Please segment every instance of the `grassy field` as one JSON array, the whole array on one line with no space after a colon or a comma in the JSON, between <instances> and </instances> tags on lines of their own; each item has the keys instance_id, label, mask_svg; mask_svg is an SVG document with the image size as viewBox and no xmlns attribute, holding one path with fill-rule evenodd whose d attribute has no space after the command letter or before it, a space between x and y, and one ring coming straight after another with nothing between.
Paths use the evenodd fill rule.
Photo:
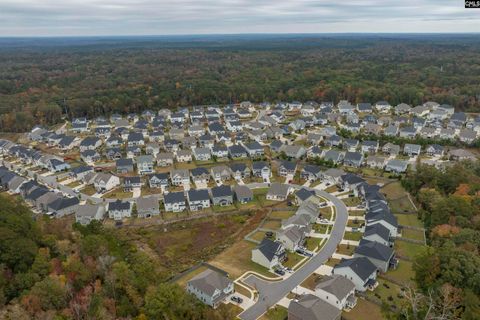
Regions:
<instances>
[{"instance_id":1,"label":"grassy field","mask_svg":"<svg viewBox=\"0 0 480 320\"><path fill-rule=\"evenodd\" d=\"M358 197L348 197L341 200L345 203L345 205L348 207L352 207L357 206L362 203L361 199Z\"/></svg>"},{"instance_id":2,"label":"grassy field","mask_svg":"<svg viewBox=\"0 0 480 320\"><path fill-rule=\"evenodd\" d=\"M261 241L265 238L265 232L261 231L257 231L251 235L250 238L254 240Z\"/></svg>"},{"instance_id":3,"label":"grassy field","mask_svg":"<svg viewBox=\"0 0 480 320\"><path fill-rule=\"evenodd\" d=\"M346 255L353 255L353 253L356 247L351 245L347 245L341 244L337 246L339 247L338 248L336 252L336 253Z\"/></svg>"},{"instance_id":4,"label":"grassy field","mask_svg":"<svg viewBox=\"0 0 480 320\"><path fill-rule=\"evenodd\" d=\"M365 214L365 210L352 210L348 211L349 216L364 216Z\"/></svg>"},{"instance_id":5,"label":"grassy field","mask_svg":"<svg viewBox=\"0 0 480 320\"><path fill-rule=\"evenodd\" d=\"M90 196L96 193L96 191L93 185L89 185L85 186L83 189L82 188L80 192L82 193Z\"/></svg>"},{"instance_id":6,"label":"grassy field","mask_svg":"<svg viewBox=\"0 0 480 320\"><path fill-rule=\"evenodd\" d=\"M382 315L380 307L375 304L365 300L359 298L356 305L354 309L348 312L343 312L342 317L346 320L381 320L385 318Z\"/></svg>"},{"instance_id":7,"label":"grassy field","mask_svg":"<svg viewBox=\"0 0 480 320\"><path fill-rule=\"evenodd\" d=\"M287 260L281 264L288 268L292 268L304 258L304 257L292 252L287 252Z\"/></svg>"},{"instance_id":8,"label":"grassy field","mask_svg":"<svg viewBox=\"0 0 480 320\"><path fill-rule=\"evenodd\" d=\"M311 238L307 238L305 242L305 246L308 250L312 251L316 249L314 248L317 248L321 241L321 239L320 238L316 238L310 237Z\"/></svg>"},{"instance_id":9,"label":"grassy field","mask_svg":"<svg viewBox=\"0 0 480 320\"><path fill-rule=\"evenodd\" d=\"M286 320L288 317L288 310L284 307L276 305L272 308L268 310L265 314L260 317L259 320Z\"/></svg>"},{"instance_id":10,"label":"grassy field","mask_svg":"<svg viewBox=\"0 0 480 320\"><path fill-rule=\"evenodd\" d=\"M362 238L363 234L362 232L345 232L344 237L345 240L358 241Z\"/></svg>"},{"instance_id":11,"label":"grassy field","mask_svg":"<svg viewBox=\"0 0 480 320\"><path fill-rule=\"evenodd\" d=\"M295 211L291 210L293 211L272 211L269 215L270 218L283 219L287 219L295 214Z\"/></svg>"},{"instance_id":12,"label":"grassy field","mask_svg":"<svg viewBox=\"0 0 480 320\"><path fill-rule=\"evenodd\" d=\"M321 214L322 218L329 220L331 219L332 215L332 210L334 210L333 207L323 207L319 209Z\"/></svg>"},{"instance_id":13,"label":"grassy field","mask_svg":"<svg viewBox=\"0 0 480 320\"><path fill-rule=\"evenodd\" d=\"M327 187L325 190L326 192L331 193L338 191L338 187L335 185L334 185Z\"/></svg>"},{"instance_id":14,"label":"grassy field","mask_svg":"<svg viewBox=\"0 0 480 320\"><path fill-rule=\"evenodd\" d=\"M133 196L133 192L125 192L123 191L123 187L120 187L109 192L104 195L103 198L114 199L125 199L130 198Z\"/></svg>"},{"instance_id":15,"label":"grassy field","mask_svg":"<svg viewBox=\"0 0 480 320\"><path fill-rule=\"evenodd\" d=\"M407 195L407 193L402 186L400 182L393 182L381 188L381 192L385 194L387 199L388 200L397 199Z\"/></svg>"},{"instance_id":16,"label":"grassy field","mask_svg":"<svg viewBox=\"0 0 480 320\"><path fill-rule=\"evenodd\" d=\"M325 233L330 227L329 225L319 224L314 224L312 225L314 230L316 231L314 232L321 233Z\"/></svg>"},{"instance_id":17,"label":"grassy field","mask_svg":"<svg viewBox=\"0 0 480 320\"><path fill-rule=\"evenodd\" d=\"M416 214L395 214L395 215L397 218L397 220L400 225L404 225L418 227L423 227L423 224L421 220L419 219L418 218Z\"/></svg>"},{"instance_id":18,"label":"grassy field","mask_svg":"<svg viewBox=\"0 0 480 320\"><path fill-rule=\"evenodd\" d=\"M365 222L362 220L349 219L347 223L347 226L350 227L358 228Z\"/></svg>"},{"instance_id":19,"label":"grassy field","mask_svg":"<svg viewBox=\"0 0 480 320\"><path fill-rule=\"evenodd\" d=\"M77 180L78 181L69 182L71 183L67 184L68 187L73 188L74 188L82 184L82 182Z\"/></svg>"},{"instance_id":20,"label":"grassy field","mask_svg":"<svg viewBox=\"0 0 480 320\"><path fill-rule=\"evenodd\" d=\"M408 261L402 260L398 263L397 269L388 271L387 276L393 279L402 283L407 284L411 282L413 282L414 272L412 268L413 263Z\"/></svg>"},{"instance_id":21,"label":"grassy field","mask_svg":"<svg viewBox=\"0 0 480 320\"><path fill-rule=\"evenodd\" d=\"M251 251L256 245L245 240L242 240L235 243L231 246L215 257L210 262L211 264L228 272L232 278L237 278L247 271L254 271L269 277L275 276L265 268L251 261Z\"/></svg>"},{"instance_id":22,"label":"grassy field","mask_svg":"<svg viewBox=\"0 0 480 320\"><path fill-rule=\"evenodd\" d=\"M324 264L331 267L332 267L339 263L340 261L340 259L331 258Z\"/></svg>"},{"instance_id":23,"label":"grassy field","mask_svg":"<svg viewBox=\"0 0 480 320\"><path fill-rule=\"evenodd\" d=\"M404 238L416 240L425 241L425 238L424 231L415 230L411 229L403 229L402 232L402 237Z\"/></svg>"},{"instance_id":24,"label":"grassy field","mask_svg":"<svg viewBox=\"0 0 480 320\"><path fill-rule=\"evenodd\" d=\"M274 220L266 219L264 223L261 227L263 228L275 230L280 229L281 225L281 221L277 220Z\"/></svg>"},{"instance_id":25,"label":"grassy field","mask_svg":"<svg viewBox=\"0 0 480 320\"><path fill-rule=\"evenodd\" d=\"M378 279L378 284L377 288L373 292L368 290L367 294L381 300L381 301L398 308L404 303L404 299L402 295L401 287L387 280L382 279Z\"/></svg>"},{"instance_id":26,"label":"grassy field","mask_svg":"<svg viewBox=\"0 0 480 320\"><path fill-rule=\"evenodd\" d=\"M397 254L404 257L407 257L411 259L415 258L416 256L424 251L426 247L421 245L397 240L395 243L395 249Z\"/></svg>"}]
</instances>

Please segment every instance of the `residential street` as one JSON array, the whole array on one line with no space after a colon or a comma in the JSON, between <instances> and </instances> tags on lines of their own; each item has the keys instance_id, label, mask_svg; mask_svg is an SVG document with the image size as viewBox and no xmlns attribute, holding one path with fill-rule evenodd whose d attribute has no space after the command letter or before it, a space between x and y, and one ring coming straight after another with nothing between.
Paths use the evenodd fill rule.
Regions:
<instances>
[{"instance_id":1,"label":"residential street","mask_svg":"<svg viewBox=\"0 0 480 320\"><path fill-rule=\"evenodd\" d=\"M322 250L311 259L302 267L285 280L274 282L266 281L252 275L246 278L245 283L257 289L259 294L258 301L254 305L240 314L239 317L245 320L254 320L258 318L270 308L278 302L292 290L299 285L329 259L333 255L336 250L337 246L342 240L348 217L348 213L347 208L343 202L337 198L324 191L314 189L316 194L329 200L336 206L336 219L330 236Z\"/></svg>"}]
</instances>

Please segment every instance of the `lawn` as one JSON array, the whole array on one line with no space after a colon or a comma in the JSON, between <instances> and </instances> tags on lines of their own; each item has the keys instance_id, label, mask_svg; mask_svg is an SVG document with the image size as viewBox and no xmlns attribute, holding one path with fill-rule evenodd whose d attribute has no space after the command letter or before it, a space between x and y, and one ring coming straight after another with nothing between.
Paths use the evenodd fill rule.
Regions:
<instances>
[{"instance_id":1,"label":"lawn","mask_svg":"<svg viewBox=\"0 0 480 320\"><path fill-rule=\"evenodd\" d=\"M285 307L277 305L274 306L274 307L270 309L263 315L258 319L260 320L286 320L288 317L288 311Z\"/></svg>"},{"instance_id":2,"label":"lawn","mask_svg":"<svg viewBox=\"0 0 480 320\"><path fill-rule=\"evenodd\" d=\"M311 290L314 290L316 286L324 276L320 275L313 273L315 274L311 274L302 284L301 282L301 286Z\"/></svg>"},{"instance_id":3,"label":"lawn","mask_svg":"<svg viewBox=\"0 0 480 320\"><path fill-rule=\"evenodd\" d=\"M330 225L322 224L314 224L312 225L314 230L316 231L314 232L321 233L326 233L326 232L330 227Z\"/></svg>"},{"instance_id":4,"label":"lawn","mask_svg":"<svg viewBox=\"0 0 480 320\"><path fill-rule=\"evenodd\" d=\"M306 238L305 242L305 246L308 250L312 251L316 249L320 243L322 239L318 238L309 237L311 238Z\"/></svg>"},{"instance_id":5,"label":"lawn","mask_svg":"<svg viewBox=\"0 0 480 320\"><path fill-rule=\"evenodd\" d=\"M399 199L393 200L389 200L389 204L393 213L406 213L410 212L411 213L416 212L415 208L412 205L412 204L407 196L404 197Z\"/></svg>"},{"instance_id":6,"label":"lawn","mask_svg":"<svg viewBox=\"0 0 480 320\"><path fill-rule=\"evenodd\" d=\"M381 188L381 192L385 194L387 199L389 200L396 199L403 197L407 195L407 193L403 187L401 186L400 182L393 182Z\"/></svg>"},{"instance_id":7,"label":"lawn","mask_svg":"<svg viewBox=\"0 0 480 320\"><path fill-rule=\"evenodd\" d=\"M337 249L336 253L344 255L348 255L349 256L353 255L353 253L356 247L352 245L339 244Z\"/></svg>"},{"instance_id":8,"label":"lawn","mask_svg":"<svg viewBox=\"0 0 480 320\"><path fill-rule=\"evenodd\" d=\"M402 229L402 238L405 238L414 240L425 241L425 238L424 231L415 230L411 229Z\"/></svg>"},{"instance_id":9,"label":"lawn","mask_svg":"<svg viewBox=\"0 0 480 320\"><path fill-rule=\"evenodd\" d=\"M333 207L323 207L319 209L321 214L322 218L329 220L331 219L332 215L332 210L334 210Z\"/></svg>"},{"instance_id":10,"label":"lawn","mask_svg":"<svg viewBox=\"0 0 480 320\"><path fill-rule=\"evenodd\" d=\"M232 204L233 205L226 206L212 205L212 207L211 207L214 212L224 212L237 210L236 206Z\"/></svg>"},{"instance_id":11,"label":"lawn","mask_svg":"<svg viewBox=\"0 0 480 320\"><path fill-rule=\"evenodd\" d=\"M363 235L363 233L361 232L345 232L344 237L343 239L347 240L356 241L360 241Z\"/></svg>"},{"instance_id":12,"label":"lawn","mask_svg":"<svg viewBox=\"0 0 480 320\"><path fill-rule=\"evenodd\" d=\"M348 312L342 312L342 317L346 320L380 320L384 319L384 318L381 312L381 308L375 304L366 300L360 298L357 300L357 304L354 309Z\"/></svg>"},{"instance_id":13,"label":"lawn","mask_svg":"<svg viewBox=\"0 0 480 320\"><path fill-rule=\"evenodd\" d=\"M85 186L83 189L82 188L80 192L89 196L90 196L96 193L96 191L93 185L89 185Z\"/></svg>"},{"instance_id":14,"label":"lawn","mask_svg":"<svg viewBox=\"0 0 480 320\"><path fill-rule=\"evenodd\" d=\"M287 219L295 214L295 211L272 211L269 216L271 218L283 219Z\"/></svg>"},{"instance_id":15,"label":"lawn","mask_svg":"<svg viewBox=\"0 0 480 320\"><path fill-rule=\"evenodd\" d=\"M265 237L265 232L261 231L256 231L256 232L252 234L249 238L250 238L257 241L262 241Z\"/></svg>"},{"instance_id":16,"label":"lawn","mask_svg":"<svg viewBox=\"0 0 480 320\"><path fill-rule=\"evenodd\" d=\"M348 208L349 207L353 207L357 206L362 203L362 200L358 197L349 197L342 199L342 200Z\"/></svg>"},{"instance_id":17,"label":"lawn","mask_svg":"<svg viewBox=\"0 0 480 320\"><path fill-rule=\"evenodd\" d=\"M281 225L281 221L277 220L274 220L266 219L264 223L261 226L261 228L269 229L274 230L280 229Z\"/></svg>"},{"instance_id":18,"label":"lawn","mask_svg":"<svg viewBox=\"0 0 480 320\"><path fill-rule=\"evenodd\" d=\"M234 285L235 291L236 292L243 295L247 297L251 297L251 293L247 289L242 286L235 283Z\"/></svg>"},{"instance_id":19,"label":"lawn","mask_svg":"<svg viewBox=\"0 0 480 320\"><path fill-rule=\"evenodd\" d=\"M405 284L405 285L413 281L414 274L413 267L413 263L408 261L402 260L400 260L397 269L388 271L387 276L394 279L395 280Z\"/></svg>"},{"instance_id":20,"label":"lawn","mask_svg":"<svg viewBox=\"0 0 480 320\"><path fill-rule=\"evenodd\" d=\"M209 263L224 270L230 274L231 278L237 278L247 271L254 271L268 277L274 277L275 275L263 267L251 261L251 250L256 247L256 244L243 240L242 240L237 242L212 259Z\"/></svg>"},{"instance_id":21,"label":"lawn","mask_svg":"<svg viewBox=\"0 0 480 320\"><path fill-rule=\"evenodd\" d=\"M338 187L335 185L334 185L327 187L325 190L326 192L331 193L336 192L338 191Z\"/></svg>"},{"instance_id":22,"label":"lawn","mask_svg":"<svg viewBox=\"0 0 480 320\"><path fill-rule=\"evenodd\" d=\"M292 268L301 261L304 257L295 253L289 252L287 252L287 260L286 260L281 264L284 266L288 268Z\"/></svg>"},{"instance_id":23,"label":"lawn","mask_svg":"<svg viewBox=\"0 0 480 320\"><path fill-rule=\"evenodd\" d=\"M349 216L364 216L365 214L365 210L352 210L348 211Z\"/></svg>"},{"instance_id":24,"label":"lawn","mask_svg":"<svg viewBox=\"0 0 480 320\"><path fill-rule=\"evenodd\" d=\"M382 279L378 279L378 284L377 288L373 292L368 290L367 295L374 297L397 308L401 307L405 300L402 296L402 292L401 287L387 280Z\"/></svg>"},{"instance_id":25,"label":"lawn","mask_svg":"<svg viewBox=\"0 0 480 320\"><path fill-rule=\"evenodd\" d=\"M363 220L349 219L347 223L347 226L350 227L356 228L360 228L363 223L364 225L364 221Z\"/></svg>"},{"instance_id":26,"label":"lawn","mask_svg":"<svg viewBox=\"0 0 480 320\"><path fill-rule=\"evenodd\" d=\"M116 199L123 199L130 198L133 196L133 192L125 192L123 191L123 187L119 187L121 188L118 188L106 193L103 197L103 198Z\"/></svg>"},{"instance_id":27,"label":"lawn","mask_svg":"<svg viewBox=\"0 0 480 320\"><path fill-rule=\"evenodd\" d=\"M333 267L341 261L339 259L331 258L324 264L331 267Z\"/></svg>"},{"instance_id":28,"label":"lawn","mask_svg":"<svg viewBox=\"0 0 480 320\"><path fill-rule=\"evenodd\" d=\"M74 188L82 184L82 182L77 180L78 181L74 181L66 185L69 186L67 187Z\"/></svg>"},{"instance_id":29,"label":"lawn","mask_svg":"<svg viewBox=\"0 0 480 320\"><path fill-rule=\"evenodd\" d=\"M397 218L398 223L401 225L411 226L418 227L423 227L423 224L421 220L419 219L418 218L416 214L395 214L395 215Z\"/></svg>"},{"instance_id":30,"label":"lawn","mask_svg":"<svg viewBox=\"0 0 480 320\"><path fill-rule=\"evenodd\" d=\"M426 247L421 245L397 240L395 243L395 249L397 254L401 256L410 258L411 259L415 258L416 256L424 251Z\"/></svg>"},{"instance_id":31,"label":"lawn","mask_svg":"<svg viewBox=\"0 0 480 320\"><path fill-rule=\"evenodd\" d=\"M202 266L197 269L187 273L182 276L175 281L177 284L183 288L186 287L187 282L197 275L208 269L208 267L204 266Z\"/></svg>"}]
</instances>

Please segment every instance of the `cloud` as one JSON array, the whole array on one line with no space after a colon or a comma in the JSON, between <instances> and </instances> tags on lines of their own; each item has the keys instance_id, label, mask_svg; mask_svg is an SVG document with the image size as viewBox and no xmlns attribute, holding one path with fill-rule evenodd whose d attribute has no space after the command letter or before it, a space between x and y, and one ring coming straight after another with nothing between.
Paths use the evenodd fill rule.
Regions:
<instances>
[{"instance_id":1,"label":"cloud","mask_svg":"<svg viewBox=\"0 0 480 320\"><path fill-rule=\"evenodd\" d=\"M0 0L0 36L61 35L116 35L234 33L278 33L355 32L471 32L480 30L480 18L477 10L463 8L463 2L447 0L348 0L340 2L333 0L222 0L88 0Z\"/></svg>"}]
</instances>

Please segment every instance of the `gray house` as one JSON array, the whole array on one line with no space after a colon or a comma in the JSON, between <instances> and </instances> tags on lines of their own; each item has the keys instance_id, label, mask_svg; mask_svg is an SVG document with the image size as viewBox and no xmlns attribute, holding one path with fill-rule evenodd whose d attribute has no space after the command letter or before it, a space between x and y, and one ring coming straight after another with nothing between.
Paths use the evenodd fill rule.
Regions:
<instances>
[{"instance_id":1,"label":"gray house","mask_svg":"<svg viewBox=\"0 0 480 320\"><path fill-rule=\"evenodd\" d=\"M142 175L146 174L150 174L154 172L154 157L151 155L144 155L137 157L136 161L138 174Z\"/></svg>"},{"instance_id":2,"label":"gray house","mask_svg":"<svg viewBox=\"0 0 480 320\"><path fill-rule=\"evenodd\" d=\"M187 194L188 201L190 210L192 211L196 211L205 209L210 207L210 197L207 189L200 189L198 190L194 189L190 189Z\"/></svg>"},{"instance_id":3,"label":"gray house","mask_svg":"<svg viewBox=\"0 0 480 320\"><path fill-rule=\"evenodd\" d=\"M158 216L160 213L159 205L159 201L158 197L154 196L149 196L151 197L139 197L136 201L136 205L137 213L138 217L143 218L148 218L154 216Z\"/></svg>"},{"instance_id":4,"label":"gray house","mask_svg":"<svg viewBox=\"0 0 480 320\"><path fill-rule=\"evenodd\" d=\"M286 249L293 252L303 245L305 241L305 228L294 225L281 230L277 234L277 241L281 243Z\"/></svg>"},{"instance_id":5,"label":"gray house","mask_svg":"<svg viewBox=\"0 0 480 320\"><path fill-rule=\"evenodd\" d=\"M213 187L211 190L213 203L215 205L225 206L232 205L233 203L233 193L231 187L226 185L222 185L222 186Z\"/></svg>"},{"instance_id":6,"label":"gray house","mask_svg":"<svg viewBox=\"0 0 480 320\"><path fill-rule=\"evenodd\" d=\"M332 274L336 275L340 275L345 277L353 282L357 291L364 292L368 289L373 290L378 284L376 280L377 274L377 267L368 259L364 257L356 257L358 258L347 259L343 259L336 265L333 267Z\"/></svg>"},{"instance_id":7,"label":"gray house","mask_svg":"<svg viewBox=\"0 0 480 320\"><path fill-rule=\"evenodd\" d=\"M133 172L134 168L133 160L129 158L123 158L125 159L120 159L116 160L116 172L120 174L124 174L129 172Z\"/></svg>"},{"instance_id":8,"label":"gray house","mask_svg":"<svg viewBox=\"0 0 480 320\"><path fill-rule=\"evenodd\" d=\"M86 204L82 205L79 205L75 213L75 218L76 222L81 224L83 225L87 225L92 221L96 220L98 221L102 220L105 214L106 210L104 205L100 204Z\"/></svg>"},{"instance_id":9,"label":"gray house","mask_svg":"<svg viewBox=\"0 0 480 320\"><path fill-rule=\"evenodd\" d=\"M389 268L395 268L397 264L394 254L394 249L390 247L377 242L365 240L361 240L359 245L356 249L354 253L354 258L359 257L364 257L369 259L379 270L383 272L387 272Z\"/></svg>"},{"instance_id":10,"label":"gray house","mask_svg":"<svg viewBox=\"0 0 480 320\"><path fill-rule=\"evenodd\" d=\"M234 292L234 283L224 275L215 270L208 269L191 279L187 284L187 292L196 296L202 302L216 309L228 296Z\"/></svg>"},{"instance_id":11,"label":"gray house","mask_svg":"<svg viewBox=\"0 0 480 320\"><path fill-rule=\"evenodd\" d=\"M281 243L277 241L273 241L265 237L258 246L252 250L252 261L268 269L271 269L275 266L279 265L285 258L286 254L285 249Z\"/></svg>"},{"instance_id":12,"label":"gray house","mask_svg":"<svg viewBox=\"0 0 480 320\"><path fill-rule=\"evenodd\" d=\"M363 156L361 153L357 152L352 152L348 151L345 153L344 160L343 159L344 163L345 166L356 167L360 167L362 164L363 160Z\"/></svg>"},{"instance_id":13,"label":"gray house","mask_svg":"<svg viewBox=\"0 0 480 320\"><path fill-rule=\"evenodd\" d=\"M301 295L300 299L291 301L288 308L288 320L341 320L341 310L320 299L320 298L312 294L306 294L302 296Z\"/></svg>"},{"instance_id":14,"label":"gray house","mask_svg":"<svg viewBox=\"0 0 480 320\"><path fill-rule=\"evenodd\" d=\"M400 160L394 159L392 159L388 161L385 167L385 171L390 172L399 173L403 173L407 171L408 163L407 161Z\"/></svg>"},{"instance_id":15,"label":"gray house","mask_svg":"<svg viewBox=\"0 0 480 320\"><path fill-rule=\"evenodd\" d=\"M244 185L235 185L233 189L235 197L236 200L240 203L245 203L249 202L253 200L253 193L251 189Z\"/></svg>"},{"instance_id":16,"label":"gray house","mask_svg":"<svg viewBox=\"0 0 480 320\"><path fill-rule=\"evenodd\" d=\"M186 208L186 204L184 192L180 191L181 192L171 192L167 194L164 195L164 201L165 211L170 212L180 212L185 210Z\"/></svg>"}]
</instances>

